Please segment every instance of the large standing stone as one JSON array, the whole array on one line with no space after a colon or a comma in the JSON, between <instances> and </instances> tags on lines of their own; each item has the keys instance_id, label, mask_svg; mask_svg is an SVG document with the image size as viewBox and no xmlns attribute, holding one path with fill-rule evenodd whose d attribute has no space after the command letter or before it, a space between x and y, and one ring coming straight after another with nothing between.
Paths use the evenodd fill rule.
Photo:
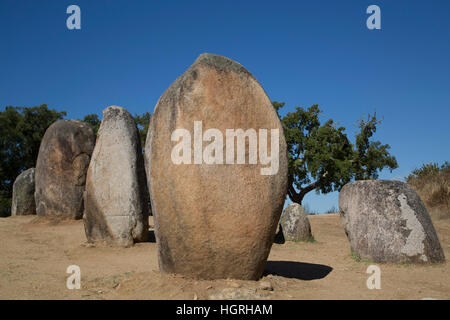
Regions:
<instances>
[{"instance_id":1,"label":"large standing stone","mask_svg":"<svg viewBox=\"0 0 450 320\"><path fill-rule=\"evenodd\" d=\"M412 263L435 262L445 262L444 254L430 217L423 203L415 191L407 184L399 181L377 180L368 181L355 181L344 186L339 195L339 204L341 220L353 251L359 258L369 258L376 262Z\"/></svg>"},{"instance_id":2,"label":"large standing stone","mask_svg":"<svg viewBox=\"0 0 450 320\"><path fill-rule=\"evenodd\" d=\"M81 219L83 212L83 194L85 186L86 174L95 142L95 136L91 127L81 121L64 119L53 123L47 130L41 143L35 171L36 189L35 193L36 207L37 214L40 216L54 216L65 217L73 219Z\"/></svg>"},{"instance_id":3,"label":"large standing stone","mask_svg":"<svg viewBox=\"0 0 450 320\"><path fill-rule=\"evenodd\" d=\"M35 191L35 168L30 168L19 175L16 179L13 185L13 190L12 205L11 212L12 216L23 215L32 215L36 214L36 208L34 195Z\"/></svg>"},{"instance_id":4,"label":"large standing stone","mask_svg":"<svg viewBox=\"0 0 450 320\"><path fill-rule=\"evenodd\" d=\"M280 221L284 238L289 241L308 241L312 239L311 229L309 221L307 217L305 209L301 205L294 203L286 207L284 211Z\"/></svg>"},{"instance_id":5,"label":"large standing stone","mask_svg":"<svg viewBox=\"0 0 450 320\"><path fill-rule=\"evenodd\" d=\"M257 279L262 275L286 196L287 174L286 144L279 119L268 97L256 79L241 65L225 57L203 53L189 69L170 86L159 100L153 114L147 138L145 152L147 175L155 224L155 233L158 245L159 265L162 272L178 273L194 277L207 279L222 278ZM225 129L253 129L258 134L259 129L268 129L268 154L274 154L278 166L269 174L261 169L270 166L261 164L260 158L255 165L250 163L249 156L256 153L255 146L251 147L248 139L245 143L245 164L226 164L225 155L231 155L225 146ZM192 154L186 150L179 153L175 147L186 142L189 151L192 146L189 141L202 140L200 125L206 134L203 150L197 143L192 149ZM181 138L182 142L177 143L177 137L172 141L171 136L176 129L184 130L192 139ZM272 143L271 129L279 132L279 138L274 138ZM182 163L176 164L181 153L185 157ZM230 139L230 150L237 152ZM216 160L207 163L208 155ZM217 148L211 151L212 140ZM202 160L202 149L206 155ZM172 150L176 155L174 163Z\"/></svg>"},{"instance_id":6,"label":"large standing stone","mask_svg":"<svg viewBox=\"0 0 450 320\"><path fill-rule=\"evenodd\" d=\"M100 240L115 243L122 246L131 246L136 241L145 241L148 236L148 195L147 191L143 155L138 130L135 122L126 109L116 106L110 106L103 111L103 119L98 134L96 145L93 152L87 175L85 198L85 207L84 222L86 235L89 242Z\"/></svg>"}]
</instances>

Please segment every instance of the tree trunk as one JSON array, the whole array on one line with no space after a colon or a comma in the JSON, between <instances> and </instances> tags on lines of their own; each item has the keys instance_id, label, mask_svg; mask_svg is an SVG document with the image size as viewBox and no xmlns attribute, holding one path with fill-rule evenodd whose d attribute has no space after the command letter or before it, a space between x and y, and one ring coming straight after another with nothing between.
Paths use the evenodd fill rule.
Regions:
<instances>
[{"instance_id":1,"label":"tree trunk","mask_svg":"<svg viewBox=\"0 0 450 320\"><path fill-rule=\"evenodd\" d=\"M288 191L288 195L291 201L300 205L302 204L303 199L307 193L317 188L320 184L320 180L317 180L317 181L303 188L298 192L294 188L293 184L289 184Z\"/></svg>"}]
</instances>

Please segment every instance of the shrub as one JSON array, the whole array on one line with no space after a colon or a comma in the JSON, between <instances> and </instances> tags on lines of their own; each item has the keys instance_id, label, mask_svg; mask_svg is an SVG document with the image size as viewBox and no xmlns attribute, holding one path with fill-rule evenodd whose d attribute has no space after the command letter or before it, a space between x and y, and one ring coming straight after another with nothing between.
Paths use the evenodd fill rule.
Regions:
<instances>
[{"instance_id":1,"label":"shrub","mask_svg":"<svg viewBox=\"0 0 450 320\"><path fill-rule=\"evenodd\" d=\"M413 170L411 174L406 177L406 181L415 189L431 214L440 218L450 218L450 162L447 161L440 166L438 164L434 163L423 164L421 168Z\"/></svg>"}]
</instances>

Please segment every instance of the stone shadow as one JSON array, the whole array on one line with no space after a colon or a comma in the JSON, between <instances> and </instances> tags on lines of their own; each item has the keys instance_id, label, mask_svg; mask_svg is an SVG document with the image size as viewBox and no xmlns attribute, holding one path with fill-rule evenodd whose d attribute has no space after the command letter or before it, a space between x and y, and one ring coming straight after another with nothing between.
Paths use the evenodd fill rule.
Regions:
<instances>
[{"instance_id":1,"label":"stone shadow","mask_svg":"<svg viewBox=\"0 0 450 320\"><path fill-rule=\"evenodd\" d=\"M156 243L156 239L155 234L153 230L149 230L148 233L148 239L145 241L143 242L147 242Z\"/></svg>"},{"instance_id":2,"label":"stone shadow","mask_svg":"<svg viewBox=\"0 0 450 320\"><path fill-rule=\"evenodd\" d=\"M278 228L280 228L275 236L274 241L275 244L284 244L285 242L285 240L282 227L281 224L280 224Z\"/></svg>"},{"instance_id":3,"label":"stone shadow","mask_svg":"<svg viewBox=\"0 0 450 320\"><path fill-rule=\"evenodd\" d=\"M268 261L265 270L264 275L275 275L284 277L289 278L295 278L301 280L315 280L325 278L333 269L332 267L324 265L298 262L288 261Z\"/></svg>"}]
</instances>

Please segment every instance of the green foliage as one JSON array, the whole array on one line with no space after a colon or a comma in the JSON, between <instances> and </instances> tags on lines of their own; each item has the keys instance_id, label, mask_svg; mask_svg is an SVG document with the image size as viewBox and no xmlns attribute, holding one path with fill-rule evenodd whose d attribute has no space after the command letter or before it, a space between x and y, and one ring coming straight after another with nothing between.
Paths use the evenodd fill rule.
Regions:
<instances>
[{"instance_id":1,"label":"green foliage","mask_svg":"<svg viewBox=\"0 0 450 320\"><path fill-rule=\"evenodd\" d=\"M287 143L288 159L288 196L292 201L300 204L307 193L314 190L320 193L327 193L340 190L342 186L354 179L374 179L378 177L378 172L387 167L391 169L397 168L397 163L394 157L388 153L389 145L383 145L378 141L370 141L380 121L376 119L376 115L369 116L368 121L361 120L358 124L360 131L356 137L355 146L350 142L345 133L345 128L338 125L331 119L322 124L319 119L321 111L316 104L308 108L297 107L295 112L291 112L280 118ZM283 107L285 103L273 102L273 106L277 112Z\"/></svg>"},{"instance_id":2,"label":"green foliage","mask_svg":"<svg viewBox=\"0 0 450 320\"><path fill-rule=\"evenodd\" d=\"M146 139L149 126L150 122L151 114L148 112L146 112L141 115L137 115L137 113L134 117L134 119L138 127L140 137L141 141L141 147L144 148L145 146Z\"/></svg>"},{"instance_id":3,"label":"green foliage","mask_svg":"<svg viewBox=\"0 0 450 320\"><path fill-rule=\"evenodd\" d=\"M415 179L422 179L429 176L433 176L446 171L450 170L450 162L446 161L440 166L436 163L431 163L423 164L421 168L418 168L412 171L412 173L406 177L406 182L410 183Z\"/></svg>"},{"instance_id":4,"label":"green foliage","mask_svg":"<svg viewBox=\"0 0 450 320\"><path fill-rule=\"evenodd\" d=\"M98 116L97 114L89 114L85 116L82 121L90 125L94 131L95 135L97 136L98 131L100 127L101 121Z\"/></svg>"},{"instance_id":5,"label":"green foliage","mask_svg":"<svg viewBox=\"0 0 450 320\"><path fill-rule=\"evenodd\" d=\"M316 244L322 244L322 242L320 242L315 239L313 235L305 242Z\"/></svg>"},{"instance_id":6,"label":"green foliage","mask_svg":"<svg viewBox=\"0 0 450 320\"><path fill-rule=\"evenodd\" d=\"M378 172L386 168L394 169L398 167L395 157L391 156L387 150L391 148L388 144L383 145L378 141L370 141L370 139L376 131L376 126L383 120L377 120L376 113L372 116L369 115L367 122L361 119L358 124L360 131L356 137L355 149L355 153L353 161L353 165L354 179L359 180L378 179Z\"/></svg>"},{"instance_id":7,"label":"green foliage","mask_svg":"<svg viewBox=\"0 0 450 320\"><path fill-rule=\"evenodd\" d=\"M16 178L22 171L35 166L41 141L48 127L54 122L62 118L67 114L63 111L59 112L49 109L44 103L43 105L32 107L16 107L8 106L2 111L0 111L0 210L0 216L6 216L10 215L10 211L12 192L12 186Z\"/></svg>"},{"instance_id":8,"label":"green foliage","mask_svg":"<svg viewBox=\"0 0 450 320\"><path fill-rule=\"evenodd\" d=\"M148 112L146 112L141 115L137 115L137 113L134 117L134 119L137 125L141 142L141 147L143 151L144 149L148 130L150 122L151 114ZM149 215L152 215L152 210L150 201L149 200L148 205Z\"/></svg>"},{"instance_id":9,"label":"green foliage","mask_svg":"<svg viewBox=\"0 0 450 320\"><path fill-rule=\"evenodd\" d=\"M353 260L357 262L368 263L366 264L374 263L374 261L372 259L368 258L363 258L359 256L351 249L350 255Z\"/></svg>"},{"instance_id":10,"label":"green foliage","mask_svg":"<svg viewBox=\"0 0 450 320\"><path fill-rule=\"evenodd\" d=\"M8 197L8 195L2 191L0 194L0 217L6 217L10 215L11 214L11 210L12 202L11 196Z\"/></svg>"}]
</instances>

